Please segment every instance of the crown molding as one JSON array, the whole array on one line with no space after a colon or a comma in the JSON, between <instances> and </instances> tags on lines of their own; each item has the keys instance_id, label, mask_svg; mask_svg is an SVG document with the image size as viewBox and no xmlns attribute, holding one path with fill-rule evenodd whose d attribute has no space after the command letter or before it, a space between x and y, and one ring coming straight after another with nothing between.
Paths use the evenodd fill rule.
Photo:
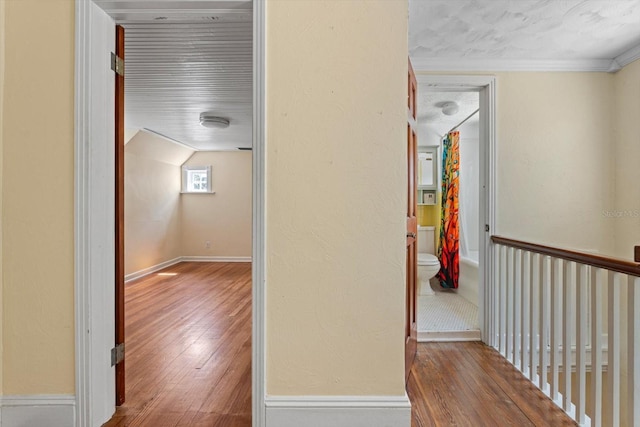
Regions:
<instances>
[{"instance_id":1,"label":"crown molding","mask_svg":"<svg viewBox=\"0 0 640 427\"><path fill-rule=\"evenodd\" d=\"M640 59L640 44L635 46L624 52L615 58L614 61L619 65L619 69L639 59Z\"/></svg>"},{"instance_id":2,"label":"crown molding","mask_svg":"<svg viewBox=\"0 0 640 427\"><path fill-rule=\"evenodd\" d=\"M615 60L607 59L515 59L493 58L455 58L415 57L410 58L415 72L444 72L448 71L459 72L488 72L512 71L572 72L616 72L620 65L624 66L625 64L618 64L619 58L628 56L629 50ZM635 54L640 55L640 49Z\"/></svg>"}]
</instances>

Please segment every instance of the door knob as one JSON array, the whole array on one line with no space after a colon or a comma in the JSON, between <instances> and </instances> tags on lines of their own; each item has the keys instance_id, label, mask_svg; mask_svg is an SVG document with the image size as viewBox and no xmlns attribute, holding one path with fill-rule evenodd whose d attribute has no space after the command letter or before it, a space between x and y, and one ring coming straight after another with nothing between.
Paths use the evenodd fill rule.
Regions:
<instances>
[{"instance_id":1,"label":"door knob","mask_svg":"<svg viewBox=\"0 0 640 427\"><path fill-rule=\"evenodd\" d=\"M414 239L416 238L416 234L412 232L409 232L405 235L408 237L414 238Z\"/></svg>"}]
</instances>

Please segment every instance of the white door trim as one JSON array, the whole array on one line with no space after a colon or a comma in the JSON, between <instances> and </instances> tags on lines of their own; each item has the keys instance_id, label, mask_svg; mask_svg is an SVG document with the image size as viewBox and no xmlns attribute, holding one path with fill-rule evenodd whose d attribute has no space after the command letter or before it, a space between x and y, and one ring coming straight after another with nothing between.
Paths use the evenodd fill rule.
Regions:
<instances>
[{"instance_id":1,"label":"white door trim","mask_svg":"<svg viewBox=\"0 0 640 427\"><path fill-rule=\"evenodd\" d=\"M94 391L109 388L104 384L95 384L100 380L95 373L103 368L103 349L112 347L113 342L107 343L93 332L92 325L100 325L114 308L98 305L92 297L100 284L99 273L113 271L115 263L113 250L110 257L101 243L109 233L109 225L103 208L95 203L95 199L111 200L114 196L114 189L105 183L109 178L108 163L98 157L101 153L95 149L96 118L91 116L92 105L101 101L92 93L91 86L98 77L91 74L91 44L96 36L91 19L91 9L96 6L95 0L76 0L75 28L76 38L75 61L75 191L74 206L75 254L75 322L76 426L81 427L94 427L94 412L105 405L115 405L115 395L102 397ZM253 8L253 223L253 308L252 365L252 418L254 427L263 427L265 423L265 258L265 154L265 6L263 1L254 1ZM144 13L167 12L168 2L160 0L145 1ZM188 12L192 15L212 13L207 7L215 8L215 2L206 2ZM195 8L196 2L185 2L185 11L188 6ZM182 11L180 3L174 2L178 14ZM141 2L131 1L132 10ZM106 196L104 187L111 188Z\"/></svg>"},{"instance_id":2,"label":"white door trim","mask_svg":"<svg viewBox=\"0 0 640 427\"><path fill-rule=\"evenodd\" d=\"M490 239L491 234L497 234L496 225L496 199L497 190L496 183L497 161L496 152L497 148L496 135L496 76L478 75L461 76L455 75L434 75L420 74L420 69L415 69L418 86L418 94L426 88L438 91L478 91L480 96L480 210L480 222L479 227L484 228L487 224L490 230L480 233L480 243L484 250L480 252L479 267L481 280L479 284L479 315L482 340L489 345L493 345L494 329L492 313L494 309L494 290L492 278L494 265Z\"/></svg>"}]
</instances>

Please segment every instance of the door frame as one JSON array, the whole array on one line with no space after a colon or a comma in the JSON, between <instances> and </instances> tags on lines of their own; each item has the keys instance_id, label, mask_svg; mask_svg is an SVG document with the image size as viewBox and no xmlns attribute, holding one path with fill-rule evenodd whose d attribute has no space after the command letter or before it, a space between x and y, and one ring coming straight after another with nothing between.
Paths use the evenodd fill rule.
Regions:
<instances>
[{"instance_id":1,"label":"door frame","mask_svg":"<svg viewBox=\"0 0 640 427\"><path fill-rule=\"evenodd\" d=\"M420 74L421 70L415 69L418 85L418 97L424 89L455 92L466 91L479 91L480 117L480 166L480 185L479 210L480 216L478 225L481 229L488 225L488 230L479 233L480 245L484 250L480 251L479 270L479 313L481 336L483 342L492 346L496 340L494 319L495 307L495 286L493 282L495 264L490 238L491 234L498 234L496 229L497 173L496 94L496 77L491 75L446 75Z\"/></svg>"},{"instance_id":2,"label":"door frame","mask_svg":"<svg viewBox=\"0 0 640 427\"><path fill-rule=\"evenodd\" d=\"M116 190L110 180L109 164L102 159L103 153L97 149L93 132L97 132L97 120L90 112L93 106L102 100L92 89L92 85L99 77L91 74L92 53L91 41L100 36L92 26L91 9L98 6L94 0L75 0L75 70L74 213L75 249L74 253L75 271L74 283L75 337L75 387L76 391L75 424L80 427L91 427L96 413L104 412L104 407L116 409L114 395L108 392L108 381L115 383L115 376L105 379L103 362L109 358L103 351L113 346L113 340L94 332L91 325L99 325L110 317L115 319L114 308L97 302L92 297L103 285L114 286L103 273L113 271L115 264L115 253L105 249L101 242L109 242L112 237L114 215L105 215L103 204L96 203L96 199L113 200ZM253 1L253 121L252 144L253 169L252 224L252 423L254 427L263 427L265 423L265 401L266 381L265 358L265 293L266 289L265 258L265 25L265 5L263 1ZM190 15L199 14L207 15L216 2L186 2L191 10L175 1L151 0L145 2L145 13L166 13L168 8L189 11ZM121 5L131 11L136 9L136 1L120 1Z\"/></svg>"}]
</instances>

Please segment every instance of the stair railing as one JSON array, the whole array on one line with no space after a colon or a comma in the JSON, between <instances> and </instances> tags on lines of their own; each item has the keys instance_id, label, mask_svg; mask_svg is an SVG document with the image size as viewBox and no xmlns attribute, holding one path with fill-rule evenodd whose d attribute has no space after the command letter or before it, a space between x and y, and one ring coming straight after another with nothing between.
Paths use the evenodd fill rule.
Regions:
<instances>
[{"instance_id":1,"label":"stair railing","mask_svg":"<svg viewBox=\"0 0 640 427\"><path fill-rule=\"evenodd\" d=\"M621 260L493 236L494 284L492 319L494 334L490 343L507 359L580 425L603 426L640 426L640 264Z\"/></svg>"}]
</instances>

